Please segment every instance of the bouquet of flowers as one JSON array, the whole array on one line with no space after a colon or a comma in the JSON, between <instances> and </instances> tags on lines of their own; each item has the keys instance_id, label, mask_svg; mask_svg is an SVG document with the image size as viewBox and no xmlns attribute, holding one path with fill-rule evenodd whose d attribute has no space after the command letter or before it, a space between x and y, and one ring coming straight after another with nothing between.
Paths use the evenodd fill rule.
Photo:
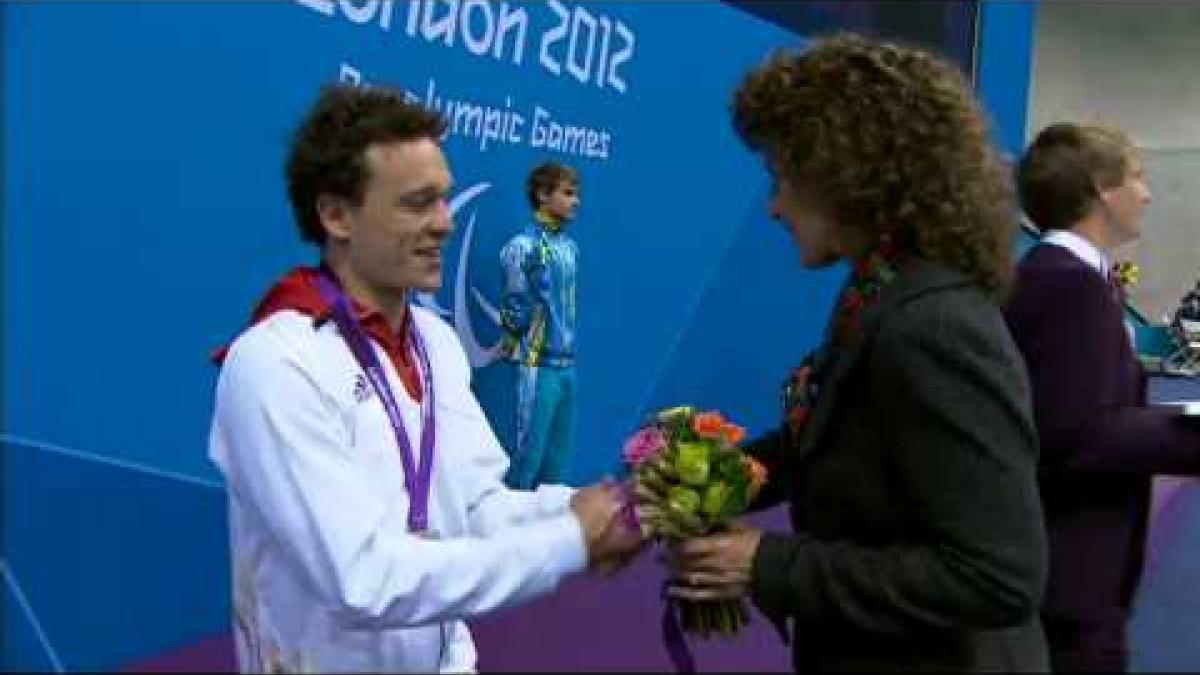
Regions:
<instances>
[{"instance_id":1,"label":"bouquet of flowers","mask_svg":"<svg viewBox=\"0 0 1200 675\"><path fill-rule=\"evenodd\" d=\"M634 515L644 538L667 542L711 534L728 528L733 520L742 515L767 478L765 468L738 447L746 434L742 428L727 421L717 412L698 412L693 407L683 406L660 411L628 439L624 446L623 459L630 473ZM678 600L683 631L708 637L713 632L733 636L748 620L748 612L742 600L722 601Z\"/></svg>"}]
</instances>

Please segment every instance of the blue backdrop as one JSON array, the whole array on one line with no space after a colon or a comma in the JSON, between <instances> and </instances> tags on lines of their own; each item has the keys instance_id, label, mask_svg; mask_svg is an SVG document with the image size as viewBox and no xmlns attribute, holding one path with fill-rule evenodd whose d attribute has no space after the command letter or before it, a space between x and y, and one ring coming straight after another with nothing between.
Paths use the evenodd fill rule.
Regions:
<instances>
[{"instance_id":1,"label":"blue backdrop","mask_svg":"<svg viewBox=\"0 0 1200 675\"><path fill-rule=\"evenodd\" d=\"M498 332L488 310L499 294L498 248L525 223L524 175L546 158L574 164L582 173L584 204L573 230L581 246L581 414L573 479L583 483L615 469L617 447L630 428L650 408L687 401L723 409L757 432L774 423L779 377L814 344L843 269L801 274L785 233L767 220L760 167L729 132L728 103L735 82L773 47L800 43L793 35L720 3L529 3L462 0L412 4L387 0L297 0L265 3L0 3L3 38L3 547L3 662L5 670L111 670L224 633L228 627L228 567L222 487L204 452L216 372L206 356L237 333L263 289L293 264L315 260L295 235L281 180L286 137L323 82L398 85L448 114L454 128L446 143L454 171L457 232L448 245L447 287L423 301L442 310L476 360L475 387L505 441L511 434L511 386L504 366L489 361ZM1199 603L1189 579L1199 512L1195 489L1176 489L1161 496L1148 576L1134 623L1135 668L1195 667L1195 643L1187 632ZM500 655L505 643L518 648L558 635L563 654L587 643L595 660L650 622L656 601L639 577L603 589L574 586L540 605L537 623L519 611L481 626L481 645L493 664L529 667L550 662L538 655ZM1034 4L994 1L981 4L977 66L980 89L1004 149L1016 154L1023 144ZM638 610L638 619L598 636L562 622L599 602L613 612ZM726 663L785 668L785 651L766 629ZM820 21L884 25L865 2L839 11L811 9ZM228 643L220 638L186 654L202 667L227 666ZM945 12L951 53L961 58L961 16ZM640 668L663 662L657 652L619 655L614 661Z\"/></svg>"},{"instance_id":2,"label":"blue backdrop","mask_svg":"<svg viewBox=\"0 0 1200 675\"><path fill-rule=\"evenodd\" d=\"M572 478L583 483L615 469L619 442L648 408L684 399L723 408L758 430L773 420L779 375L812 345L830 300L829 281L840 273L801 275L784 234L767 222L759 162L741 149L730 129L727 104L738 78L774 46L796 43L784 30L721 4L523 3L305 0L287 3L42 3L4 4L4 270L5 666L107 669L224 629L227 622L227 561L220 482L205 453L215 371L206 356L239 331L264 288L292 265L316 259L295 235L281 180L287 137L323 82L397 85L451 117L447 147L456 179L456 232L448 248L447 285L426 303L444 309L476 359L476 389L505 440L511 427L511 386L505 366L488 362L498 331L488 312L499 291L499 248L528 218L523 186L529 168L547 158L573 164L582 173L584 204L574 228L582 253L579 451Z\"/></svg>"}]
</instances>

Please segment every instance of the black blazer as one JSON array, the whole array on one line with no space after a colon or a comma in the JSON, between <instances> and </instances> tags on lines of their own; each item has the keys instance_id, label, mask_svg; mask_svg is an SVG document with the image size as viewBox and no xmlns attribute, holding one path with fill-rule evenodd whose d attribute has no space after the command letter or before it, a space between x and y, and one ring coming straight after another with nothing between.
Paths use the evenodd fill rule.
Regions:
<instances>
[{"instance_id":1,"label":"black blazer","mask_svg":"<svg viewBox=\"0 0 1200 675\"><path fill-rule=\"evenodd\" d=\"M795 439L785 427L750 444L749 451L766 463L771 475L756 507L789 500L795 534L764 533L753 563L751 595L758 608L782 628L791 619L796 670L1046 672L1048 655L1037 611L1047 573L1046 537L1036 483L1037 443L1023 362L1006 329L999 307L963 275L916 258L902 268L898 279L883 290L878 303L865 310L857 337L828 358L828 370L807 426Z\"/></svg>"}]
</instances>

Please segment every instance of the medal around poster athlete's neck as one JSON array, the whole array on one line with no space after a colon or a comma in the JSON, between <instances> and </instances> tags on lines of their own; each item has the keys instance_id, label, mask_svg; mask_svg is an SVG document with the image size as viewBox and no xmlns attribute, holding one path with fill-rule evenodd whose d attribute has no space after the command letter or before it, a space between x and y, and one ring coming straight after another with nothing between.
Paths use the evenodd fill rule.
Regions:
<instances>
[{"instance_id":1,"label":"medal around poster athlete's neck","mask_svg":"<svg viewBox=\"0 0 1200 675\"><path fill-rule=\"evenodd\" d=\"M329 275L323 274L318 277L318 284L322 295L330 305L333 318L344 340L375 390L384 407L394 432L403 465L405 486L409 496L408 528L410 532L417 533L433 538L428 526L428 507L435 440L435 404L430 363L424 342L416 326L411 306L407 312L405 326L423 371L422 424L420 440L420 456L418 464L398 405L383 368L365 332L351 310L349 300L340 286Z\"/></svg>"}]
</instances>

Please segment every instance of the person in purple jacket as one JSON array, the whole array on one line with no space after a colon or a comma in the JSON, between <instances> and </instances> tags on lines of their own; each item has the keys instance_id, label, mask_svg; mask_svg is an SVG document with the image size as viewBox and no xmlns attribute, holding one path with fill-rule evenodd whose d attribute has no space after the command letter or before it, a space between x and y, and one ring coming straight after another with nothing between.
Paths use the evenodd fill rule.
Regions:
<instances>
[{"instance_id":1,"label":"person in purple jacket","mask_svg":"<svg viewBox=\"0 0 1200 675\"><path fill-rule=\"evenodd\" d=\"M1029 370L1041 450L1039 476L1050 547L1050 575L1041 613L1055 672L1125 672L1128 659L1126 626L1141 571L1154 474L1200 474L1200 431L1172 409L1146 406L1146 379L1124 320L1124 295L1111 274L1113 248L1138 238L1142 215L1151 198L1136 151L1125 133L1112 127L1056 124L1041 131L1017 166L1017 183L1023 209L1045 235L1019 265L1016 284L1005 317Z\"/></svg>"}]
</instances>

